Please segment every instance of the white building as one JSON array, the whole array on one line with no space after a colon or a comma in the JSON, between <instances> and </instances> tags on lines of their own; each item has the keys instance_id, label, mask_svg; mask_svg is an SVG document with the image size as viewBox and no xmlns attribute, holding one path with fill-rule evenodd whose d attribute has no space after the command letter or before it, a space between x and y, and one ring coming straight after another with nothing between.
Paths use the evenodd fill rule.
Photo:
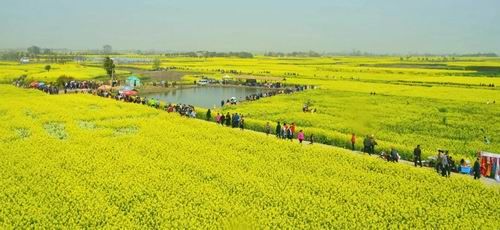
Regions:
<instances>
[{"instance_id":1,"label":"white building","mask_svg":"<svg viewBox=\"0 0 500 230\"><path fill-rule=\"evenodd\" d=\"M30 62L30 59L27 57L23 57L20 59L20 63L22 64L26 64Z\"/></svg>"}]
</instances>

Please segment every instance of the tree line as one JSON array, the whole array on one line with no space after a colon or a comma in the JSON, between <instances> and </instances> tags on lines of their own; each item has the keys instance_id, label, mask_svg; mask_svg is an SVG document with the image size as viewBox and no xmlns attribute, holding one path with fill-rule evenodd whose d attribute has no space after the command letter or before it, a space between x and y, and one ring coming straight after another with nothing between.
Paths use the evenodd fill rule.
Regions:
<instances>
[{"instance_id":1,"label":"tree line","mask_svg":"<svg viewBox=\"0 0 500 230\"><path fill-rule=\"evenodd\" d=\"M84 59L84 57L80 55L71 53L67 53L55 52L48 48L43 48L36 46L32 46L23 51L10 51L4 52L0 54L0 60L11 61L20 61L21 58L25 57L38 62L42 61L44 62L61 63L70 62L76 60Z\"/></svg>"},{"instance_id":2,"label":"tree line","mask_svg":"<svg viewBox=\"0 0 500 230\"><path fill-rule=\"evenodd\" d=\"M280 52L268 52L264 53L264 56L273 57L321 57L322 55L314 51L309 51L307 52L292 52L288 53Z\"/></svg>"},{"instance_id":3,"label":"tree line","mask_svg":"<svg viewBox=\"0 0 500 230\"><path fill-rule=\"evenodd\" d=\"M202 51L198 51L196 52L180 52L168 53L164 54L164 56L171 57L206 57L204 58L211 57L229 57L248 58L252 58L254 57L252 53L248 52L218 52Z\"/></svg>"}]
</instances>

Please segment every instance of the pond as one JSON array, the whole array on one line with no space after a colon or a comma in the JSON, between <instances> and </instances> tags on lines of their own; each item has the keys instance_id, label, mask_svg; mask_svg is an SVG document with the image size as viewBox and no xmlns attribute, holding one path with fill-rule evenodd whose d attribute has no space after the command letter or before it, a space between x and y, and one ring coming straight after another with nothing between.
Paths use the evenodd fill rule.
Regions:
<instances>
[{"instance_id":1,"label":"pond","mask_svg":"<svg viewBox=\"0 0 500 230\"><path fill-rule=\"evenodd\" d=\"M164 92L160 92L141 94L141 96L158 99L164 101L177 104L178 103L188 104L205 108L213 108L214 106L219 107L221 100L226 100L235 97L240 101L244 101L245 97L253 94L269 92L271 89L262 88L240 87L205 86L199 86L201 87L182 88L170 90Z\"/></svg>"}]
</instances>

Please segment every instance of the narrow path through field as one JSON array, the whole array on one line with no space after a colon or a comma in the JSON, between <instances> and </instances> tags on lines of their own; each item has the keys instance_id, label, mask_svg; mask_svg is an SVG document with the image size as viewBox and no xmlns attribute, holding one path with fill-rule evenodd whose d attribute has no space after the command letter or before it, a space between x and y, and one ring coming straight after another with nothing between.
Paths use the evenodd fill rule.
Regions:
<instances>
[{"instance_id":1,"label":"narrow path through field","mask_svg":"<svg viewBox=\"0 0 500 230\"><path fill-rule=\"evenodd\" d=\"M368 154L358 151L351 151L351 150L339 147L315 142L313 145L320 146L326 148L332 148L341 149L345 150L350 151L355 154L366 155ZM493 179L482 176L479 180L486 185L491 186L500 186L500 183ZM271 134L268 137L265 133L247 129L245 129L244 132L252 132L264 136L264 138L277 138L275 135ZM392 164L398 164L398 163L406 165L409 167L414 167L414 162L409 161L405 160L400 160L396 163L386 162ZM471 175L463 174L452 172L451 176L456 177L454 176L466 177L472 180L474 179ZM294 139L292 141L288 140L283 140L284 144L286 142L290 143L299 144L298 140ZM377 154L372 154L371 157L376 158L380 160L387 161L379 157L381 156ZM436 170L433 168L425 166L421 168L424 170ZM209 122L221 128L229 128L231 127L221 126L213 122ZM302 145L310 145L310 141L303 141ZM204 121L206 120L200 119Z\"/></svg>"}]
</instances>

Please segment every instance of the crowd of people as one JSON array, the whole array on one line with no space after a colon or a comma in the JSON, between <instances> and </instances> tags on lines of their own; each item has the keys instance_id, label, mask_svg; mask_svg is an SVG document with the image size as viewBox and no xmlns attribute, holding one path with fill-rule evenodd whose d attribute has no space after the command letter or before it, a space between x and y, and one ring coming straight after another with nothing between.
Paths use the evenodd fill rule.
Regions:
<instances>
[{"instance_id":1,"label":"crowd of people","mask_svg":"<svg viewBox=\"0 0 500 230\"><path fill-rule=\"evenodd\" d=\"M70 81L62 82L63 88L66 90L74 90L81 89L79 90L88 89L94 90L98 89L98 87L102 85L102 82L93 81L80 81L72 80Z\"/></svg>"},{"instance_id":2,"label":"crowd of people","mask_svg":"<svg viewBox=\"0 0 500 230\"><path fill-rule=\"evenodd\" d=\"M279 121L278 123L277 121L276 132L276 136L279 138L283 139L287 139L291 140L293 139L296 127L295 123L292 123L288 125L285 123L284 122L282 126Z\"/></svg>"},{"instance_id":3,"label":"crowd of people","mask_svg":"<svg viewBox=\"0 0 500 230\"><path fill-rule=\"evenodd\" d=\"M480 83L480 86L495 87L495 84L493 83L486 84L484 83Z\"/></svg>"},{"instance_id":4,"label":"crowd of people","mask_svg":"<svg viewBox=\"0 0 500 230\"><path fill-rule=\"evenodd\" d=\"M477 158L472 167L472 170L468 164L469 163L462 158L457 166L454 160L449 154L447 150L438 150L438 153L436 157L436 161L435 168L436 172L445 177L450 177L451 173L452 172L470 174L474 175L474 179L480 179L481 175L479 157ZM469 170L462 170L463 167Z\"/></svg>"},{"instance_id":5,"label":"crowd of people","mask_svg":"<svg viewBox=\"0 0 500 230\"><path fill-rule=\"evenodd\" d=\"M453 171L457 172L455 163L453 159L449 154L447 150L438 150L438 154L436 160L435 168L437 173L440 173L442 176L449 177L452 171Z\"/></svg>"},{"instance_id":6,"label":"crowd of people","mask_svg":"<svg viewBox=\"0 0 500 230\"><path fill-rule=\"evenodd\" d=\"M368 135L364 138L363 143L363 152L370 154L368 155L375 154L375 146L378 145L373 134L372 135ZM354 133L353 133L351 139L351 143L354 151L354 146L356 138Z\"/></svg>"},{"instance_id":7,"label":"crowd of people","mask_svg":"<svg viewBox=\"0 0 500 230\"><path fill-rule=\"evenodd\" d=\"M77 92L85 93L89 93L98 89L103 83L96 81L76 81L78 80L63 81L58 83L56 82L51 82L47 83L43 82L27 82L25 78L21 77L13 81L13 85L22 88L32 88L37 89L49 94L59 94L61 90L65 93L72 92L79 93Z\"/></svg>"},{"instance_id":8,"label":"crowd of people","mask_svg":"<svg viewBox=\"0 0 500 230\"><path fill-rule=\"evenodd\" d=\"M305 135L303 130L299 130L296 134L296 127L295 123L288 124L277 122L275 130L276 137L281 139L288 140L292 141L296 136L298 142L302 144L305 139ZM224 126L235 128L240 128L241 130L245 130L245 118L243 114L234 113L232 114L228 112L225 114L221 113L217 113L214 119L217 124ZM271 133L271 127L269 121L264 128L264 132L269 136ZM211 111L209 108L205 117L206 117L207 121L211 121ZM312 134L310 137L310 145L314 142Z\"/></svg>"},{"instance_id":9,"label":"crowd of people","mask_svg":"<svg viewBox=\"0 0 500 230\"><path fill-rule=\"evenodd\" d=\"M284 88L282 89L274 90L266 92L262 92L249 95L245 96L245 100L248 101L254 101L258 100L262 98L274 96L282 94L290 94L296 92L303 91L309 88L307 87L309 86L301 85L296 85L296 86ZM238 103L238 102L237 98L233 97L225 100L221 100L221 107L228 105L234 105Z\"/></svg>"},{"instance_id":10,"label":"crowd of people","mask_svg":"<svg viewBox=\"0 0 500 230\"><path fill-rule=\"evenodd\" d=\"M37 89L44 92L48 94L59 94L59 87L56 85L52 83L48 84L43 83L43 82L35 82L28 85L21 79L17 79L19 80L15 80L13 83L16 87L25 88L32 88Z\"/></svg>"},{"instance_id":11,"label":"crowd of people","mask_svg":"<svg viewBox=\"0 0 500 230\"><path fill-rule=\"evenodd\" d=\"M459 165L456 165L455 161L451 155L449 154L448 150L443 150L439 149L436 158L435 156L434 167L436 172L444 177L450 177L451 173L452 172L470 174L474 175L474 179L479 179L480 175L479 158L477 158L471 171L469 170L462 170L463 168L470 169L470 167L465 159L461 159ZM422 152L419 144L414 150L413 154L414 166L416 167L418 166L422 167L422 160L421 156Z\"/></svg>"},{"instance_id":12,"label":"crowd of people","mask_svg":"<svg viewBox=\"0 0 500 230\"><path fill-rule=\"evenodd\" d=\"M168 103L162 104L159 99L136 96L135 95L131 96L126 95L118 93L114 94L108 91L100 90L94 90L93 93L94 94L101 97L112 98L121 101L132 103L140 104L149 106L154 108L163 110L169 113L179 113L179 115L187 117L196 118L197 114L194 106L192 105L184 104L180 103L176 104Z\"/></svg>"},{"instance_id":13,"label":"crowd of people","mask_svg":"<svg viewBox=\"0 0 500 230\"><path fill-rule=\"evenodd\" d=\"M435 158L435 161L433 161L435 170L441 175L448 178L451 174L451 172L464 173L468 173L468 171L463 171L462 168L469 168L469 166L465 160L461 158L460 164L457 166L452 156L450 156L448 150L438 150L438 154ZM375 154L375 147L377 144L374 135L367 135L363 141L363 147L362 151L370 155ZM390 151L386 153L383 149L380 153L381 158L390 162L399 162L401 157L398 151L393 147L391 147ZM422 150L420 145L417 145L413 151L413 163L415 167L423 167L422 154ZM479 157L475 162L471 172L475 179L480 179L480 174ZM356 136L353 132L351 138L351 149L355 152ZM429 165L432 165L432 162L429 162Z\"/></svg>"},{"instance_id":14,"label":"crowd of people","mask_svg":"<svg viewBox=\"0 0 500 230\"><path fill-rule=\"evenodd\" d=\"M218 112L215 118L215 122L220 125L235 128L239 128L244 131L245 125L245 119L243 114L234 113L230 115L229 111L226 115L219 113ZM207 120L211 120L211 113L210 109L209 109L206 116Z\"/></svg>"}]
</instances>

